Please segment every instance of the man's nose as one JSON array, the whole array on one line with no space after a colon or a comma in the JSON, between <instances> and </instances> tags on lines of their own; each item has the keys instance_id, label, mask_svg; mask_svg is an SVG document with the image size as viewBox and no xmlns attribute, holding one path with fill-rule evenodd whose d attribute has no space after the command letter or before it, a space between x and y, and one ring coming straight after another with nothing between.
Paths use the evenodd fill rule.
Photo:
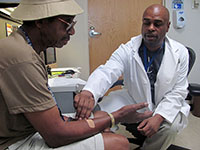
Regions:
<instances>
[{"instance_id":1,"label":"man's nose","mask_svg":"<svg viewBox=\"0 0 200 150\"><path fill-rule=\"evenodd\" d=\"M75 34L75 30L73 26L72 28L69 29L68 34L70 35L74 35Z\"/></svg>"},{"instance_id":2,"label":"man's nose","mask_svg":"<svg viewBox=\"0 0 200 150\"><path fill-rule=\"evenodd\" d=\"M155 27L153 23L152 22L149 26L149 30L152 31L156 30L155 29Z\"/></svg>"}]
</instances>

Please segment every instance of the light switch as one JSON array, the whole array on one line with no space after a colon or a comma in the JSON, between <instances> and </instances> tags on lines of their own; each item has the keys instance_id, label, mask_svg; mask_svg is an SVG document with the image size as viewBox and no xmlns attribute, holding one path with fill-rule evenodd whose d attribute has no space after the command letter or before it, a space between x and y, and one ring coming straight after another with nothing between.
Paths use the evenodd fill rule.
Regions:
<instances>
[{"instance_id":1,"label":"light switch","mask_svg":"<svg viewBox=\"0 0 200 150\"><path fill-rule=\"evenodd\" d=\"M197 9L199 6L199 0L192 0L192 7L193 9Z\"/></svg>"}]
</instances>

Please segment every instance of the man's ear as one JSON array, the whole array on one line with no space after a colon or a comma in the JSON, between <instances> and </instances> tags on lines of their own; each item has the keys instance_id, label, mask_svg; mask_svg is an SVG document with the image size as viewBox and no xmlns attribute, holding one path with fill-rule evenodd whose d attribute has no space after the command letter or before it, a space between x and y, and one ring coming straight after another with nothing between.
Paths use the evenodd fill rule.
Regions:
<instances>
[{"instance_id":1,"label":"man's ear","mask_svg":"<svg viewBox=\"0 0 200 150\"><path fill-rule=\"evenodd\" d=\"M167 27L168 25L167 33L169 30L171 22L169 20Z\"/></svg>"},{"instance_id":2,"label":"man's ear","mask_svg":"<svg viewBox=\"0 0 200 150\"><path fill-rule=\"evenodd\" d=\"M42 26L42 20L37 20L36 19L35 24L37 28L41 28Z\"/></svg>"},{"instance_id":3,"label":"man's ear","mask_svg":"<svg viewBox=\"0 0 200 150\"><path fill-rule=\"evenodd\" d=\"M37 20L36 19L35 24L37 28L41 28L45 23L46 22L48 21L44 19L40 19L42 20Z\"/></svg>"}]
</instances>

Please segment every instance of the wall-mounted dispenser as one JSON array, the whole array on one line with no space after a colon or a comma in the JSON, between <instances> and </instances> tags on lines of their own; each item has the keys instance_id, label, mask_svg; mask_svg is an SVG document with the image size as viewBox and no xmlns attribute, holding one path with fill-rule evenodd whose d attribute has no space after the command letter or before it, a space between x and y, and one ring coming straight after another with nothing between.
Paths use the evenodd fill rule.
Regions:
<instances>
[{"instance_id":1,"label":"wall-mounted dispenser","mask_svg":"<svg viewBox=\"0 0 200 150\"><path fill-rule=\"evenodd\" d=\"M186 18L185 17L184 10L174 10L173 13L173 24L175 28L180 29L184 27L185 25Z\"/></svg>"}]
</instances>

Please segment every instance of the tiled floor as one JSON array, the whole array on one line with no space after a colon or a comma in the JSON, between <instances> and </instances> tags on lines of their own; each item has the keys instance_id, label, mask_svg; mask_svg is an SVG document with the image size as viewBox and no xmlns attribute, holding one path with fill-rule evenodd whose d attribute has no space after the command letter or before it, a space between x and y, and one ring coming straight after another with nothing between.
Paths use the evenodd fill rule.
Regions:
<instances>
[{"instance_id":1,"label":"tiled floor","mask_svg":"<svg viewBox=\"0 0 200 150\"><path fill-rule=\"evenodd\" d=\"M189 116L189 123L188 125L177 137L174 144L177 145L193 150L200 150L200 118L196 117L191 114Z\"/></svg>"},{"instance_id":2,"label":"tiled floor","mask_svg":"<svg viewBox=\"0 0 200 150\"><path fill-rule=\"evenodd\" d=\"M177 136L175 141L174 144L175 145L187 148L193 150L200 150L200 118L196 117L191 114L189 116L189 123L187 127ZM124 128L124 126L119 125L119 130L116 132L126 136L127 137L131 137L132 135L127 132ZM131 150L132 150L138 147L137 145L131 144Z\"/></svg>"}]
</instances>

